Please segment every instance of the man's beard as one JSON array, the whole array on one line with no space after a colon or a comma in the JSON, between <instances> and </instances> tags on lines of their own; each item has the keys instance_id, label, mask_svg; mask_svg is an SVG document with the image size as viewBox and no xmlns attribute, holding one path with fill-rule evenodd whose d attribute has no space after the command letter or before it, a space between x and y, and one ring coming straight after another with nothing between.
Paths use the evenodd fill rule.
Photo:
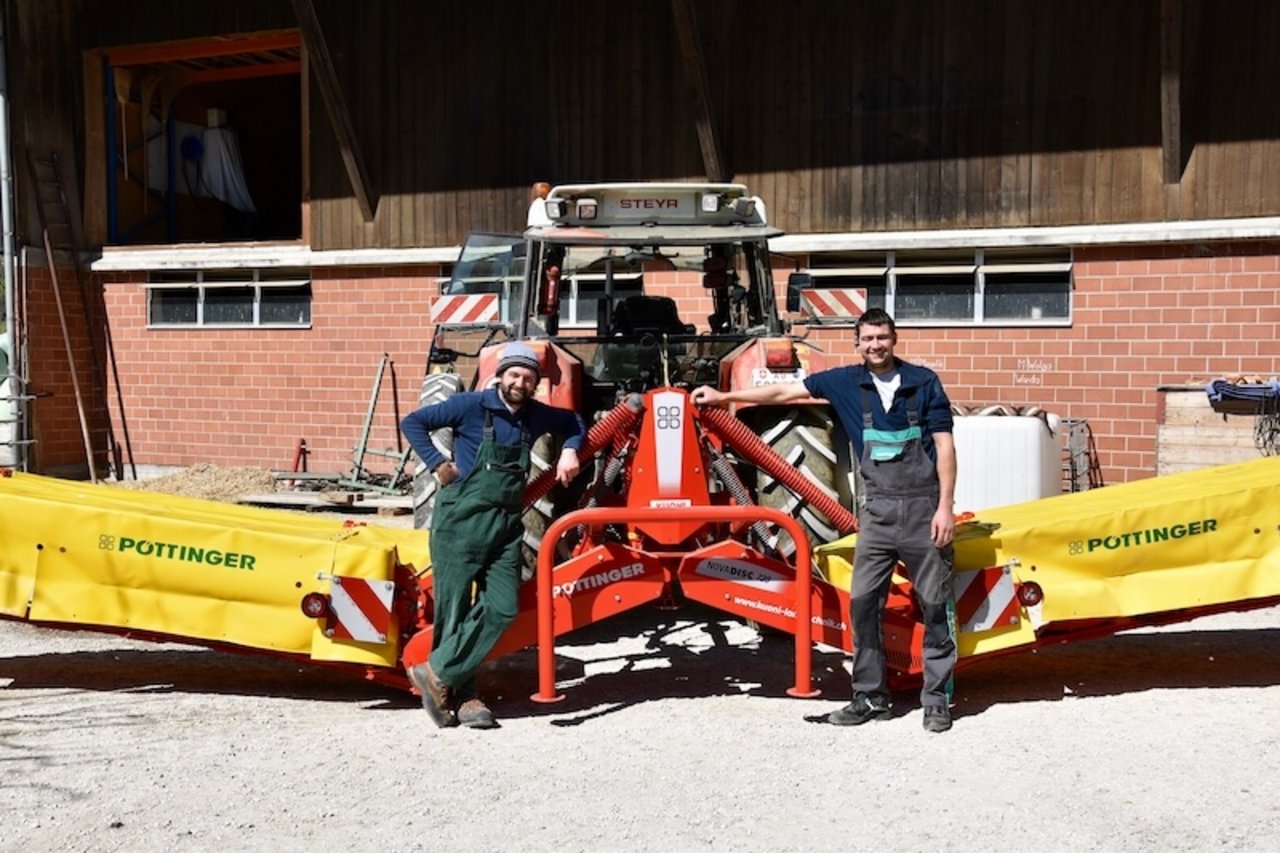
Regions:
<instances>
[{"instance_id":1,"label":"man's beard","mask_svg":"<svg viewBox=\"0 0 1280 853\"><path fill-rule=\"evenodd\" d=\"M514 406L521 406L528 398L528 394L524 389L517 386L499 386L499 392L503 400L507 405Z\"/></svg>"}]
</instances>

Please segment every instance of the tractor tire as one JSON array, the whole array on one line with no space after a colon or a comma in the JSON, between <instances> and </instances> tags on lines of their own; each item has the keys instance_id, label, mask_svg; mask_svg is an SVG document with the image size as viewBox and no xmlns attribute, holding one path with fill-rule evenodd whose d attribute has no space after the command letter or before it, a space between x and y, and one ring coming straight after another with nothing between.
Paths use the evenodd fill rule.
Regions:
<instances>
[{"instance_id":1,"label":"tractor tire","mask_svg":"<svg viewBox=\"0 0 1280 853\"><path fill-rule=\"evenodd\" d=\"M535 502L523 516L524 532L521 545L522 563L522 580L526 581L532 578L536 570L539 549L543 536L554 518L563 513L558 511L553 498L556 488ZM548 434L540 437L531 448L531 462L528 482L532 483L546 471L553 468L559 457L562 441ZM557 562L568 558L570 551L569 543L563 537L557 545Z\"/></svg>"},{"instance_id":2,"label":"tractor tire","mask_svg":"<svg viewBox=\"0 0 1280 853\"><path fill-rule=\"evenodd\" d=\"M842 431L837 429L826 407L804 406L787 409L758 409L745 413L744 419L775 452L833 499L846 507L851 507L850 452ZM835 540L841 535L825 516L762 469L757 469L757 500L761 505L777 509L797 519L804 528L810 549ZM794 557L796 543L779 530L770 545L787 559Z\"/></svg>"},{"instance_id":3,"label":"tractor tire","mask_svg":"<svg viewBox=\"0 0 1280 853\"><path fill-rule=\"evenodd\" d=\"M413 485L414 529L430 529L435 497L440 485L422 463L417 454L413 453L411 457L415 464ZM452 373L431 373L424 378L419 400L419 408L443 402L462 389L462 377ZM432 432L432 439L441 452L451 458L453 438L451 429L442 429Z\"/></svg>"}]
</instances>

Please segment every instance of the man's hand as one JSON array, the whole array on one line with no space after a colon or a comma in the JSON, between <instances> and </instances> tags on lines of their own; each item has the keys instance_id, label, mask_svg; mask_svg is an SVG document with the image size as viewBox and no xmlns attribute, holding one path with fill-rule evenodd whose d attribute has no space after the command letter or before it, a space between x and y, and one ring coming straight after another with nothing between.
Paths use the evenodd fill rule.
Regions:
<instances>
[{"instance_id":1,"label":"man's hand","mask_svg":"<svg viewBox=\"0 0 1280 853\"><path fill-rule=\"evenodd\" d=\"M580 464L577 452L571 448L565 448L560 455L556 470L556 479L562 486L568 486L580 471Z\"/></svg>"},{"instance_id":2,"label":"man's hand","mask_svg":"<svg viewBox=\"0 0 1280 853\"><path fill-rule=\"evenodd\" d=\"M699 387L692 392L691 397L692 402L696 405L707 406L721 406L727 403L726 394L710 387L705 385Z\"/></svg>"},{"instance_id":3,"label":"man's hand","mask_svg":"<svg viewBox=\"0 0 1280 853\"><path fill-rule=\"evenodd\" d=\"M436 467L432 473L441 486L447 486L459 477L459 473L458 468L452 460L447 460Z\"/></svg>"},{"instance_id":4,"label":"man's hand","mask_svg":"<svg viewBox=\"0 0 1280 853\"><path fill-rule=\"evenodd\" d=\"M935 547L941 548L951 543L954 537L955 527L955 519L954 514L949 506L939 506L931 521L931 536Z\"/></svg>"}]
</instances>

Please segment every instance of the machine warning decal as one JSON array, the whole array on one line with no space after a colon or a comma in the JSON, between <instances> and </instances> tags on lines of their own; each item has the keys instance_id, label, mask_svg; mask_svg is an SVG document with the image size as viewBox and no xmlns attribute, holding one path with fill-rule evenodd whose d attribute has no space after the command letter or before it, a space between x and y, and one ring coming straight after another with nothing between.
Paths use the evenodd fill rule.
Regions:
<instances>
[{"instance_id":1,"label":"machine warning decal","mask_svg":"<svg viewBox=\"0 0 1280 853\"><path fill-rule=\"evenodd\" d=\"M217 549L140 539L124 536L117 537L103 534L99 536L99 550L115 551L139 556L198 563L202 564L250 571L254 570L256 559L254 555Z\"/></svg>"},{"instance_id":2,"label":"machine warning decal","mask_svg":"<svg viewBox=\"0 0 1280 853\"><path fill-rule=\"evenodd\" d=\"M680 493L684 474L684 456L683 431L687 396L681 392L665 391L654 394L655 432L657 456L657 475L659 494L666 496Z\"/></svg>"},{"instance_id":3,"label":"machine warning decal","mask_svg":"<svg viewBox=\"0 0 1280 853\"><path fill-rule=\"evenodd\" d=\"M1219 520L1211 518L1202 520L1144 529L1112 535L1093 537L1086 540L1073 540L1068 545L1069 553L1074 556L1091 553L1100 549L1112 551L1184 538L1203 534L1217 532Z\"/></svg>"},{"instance_id":4,"label":"machine warning decal","mask_svg":"<svg viewBox=\"0 0 1280 853\"><path fill-rule=\"evenodd\" d=\"M694 572L704 576L740 583L749 586L775 592L784 592L789 578L778 572L746 561L722 558L711 558L698 562Z\"/></svg>"}]
</instances>

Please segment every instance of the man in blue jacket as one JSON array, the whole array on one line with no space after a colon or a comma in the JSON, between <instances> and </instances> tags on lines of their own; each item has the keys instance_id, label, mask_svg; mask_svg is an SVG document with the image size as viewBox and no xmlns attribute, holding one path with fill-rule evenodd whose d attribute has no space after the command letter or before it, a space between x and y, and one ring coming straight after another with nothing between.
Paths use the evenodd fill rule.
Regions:
<instances>
[{"instance_id":1,"label":"man in blue jacket","mask_svg":"<svg viewBox=\"0 0 1280 853\"><path fill-rule=\"evenodd\" d=\"M949 401L938 377L930 370L895 358L896 328L890 315L876 308L860 316L855 328L863 364L825 370L800 381L725 392L702 386L692 394L695 404L716 405L739 402L782 404L812 397L827 400L852 441L865 485L865 503L860 509L850 610L854 637L853 702L827 716L834 725L856 725L890 716L883 642L883 613L894 567L900 559L908 571L924 621L924 682L921 693L924 729L939 733L952 727L949 707L956 650L953 623L952 578L956 466Z\"/></svg>"},{"instance_id":2,"label":"man in blue jacket","mask_svg":"<svg viewBox=\"0 0 1280 853\"><path fill-rule=\"evenodd\" d=\"M514 341L505 346L496 373L497 385L480 392L459 393L440 403L415 411L401 422L402 432L441 486L436 496L430 538L435 606L433 648L428 661L411 668L408 675L423 696L423 705L438 726L497 727L497 721L476 692L475 672L517 614L524 492L530 465L530 447L542 434L555 433L566 437L556 468L556 480L567 485L579 472L578 450L586 434L579 415L532 399L542 372L537 354L528 345ZM431 439L432 431L452 428L454 460L446 459Z\"/></svg>"}]
</instances>

